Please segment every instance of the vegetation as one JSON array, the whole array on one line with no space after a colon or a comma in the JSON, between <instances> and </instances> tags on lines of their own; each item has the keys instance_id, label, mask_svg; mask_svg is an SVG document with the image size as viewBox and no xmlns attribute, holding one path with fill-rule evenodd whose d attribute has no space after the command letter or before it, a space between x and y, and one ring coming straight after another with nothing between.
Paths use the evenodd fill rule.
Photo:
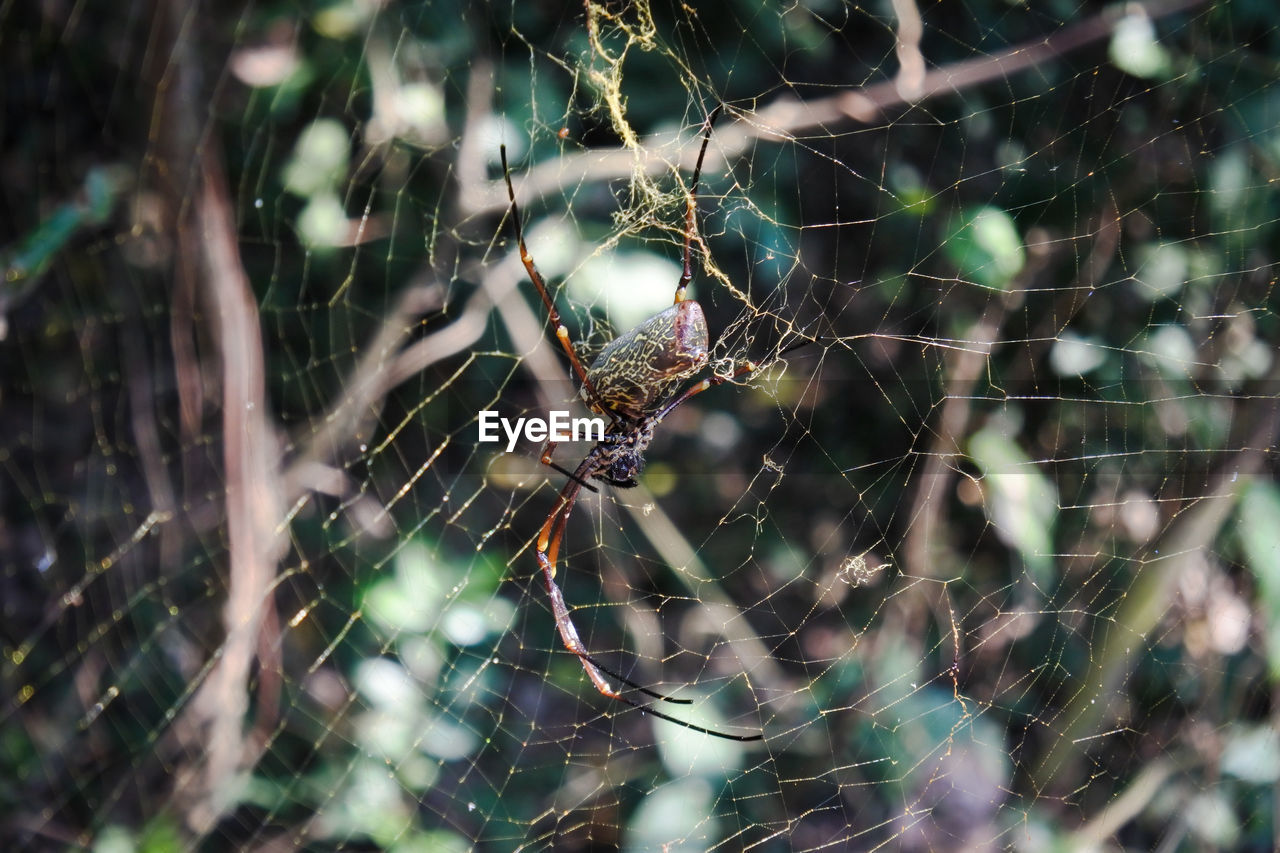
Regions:
<instances>
[{"instance_id":1,"label":"vegetation","mask_svg":"<svg viewBox=\"0 0 1280 853\"><path fill-rule=\"evenodd\" d=\"M0 266L0 835L7 849L177 850L280 846L341 849L1274 849L1280 630L1276 257L1280 160L1279 32L1262 0L920 4L610 3L156 3L0 4ZM606 667L693 703L663 711L716 731L765 733L759 744L711 738L601 697L559 640L533 552L563 479L524 444L513 454L476 440L480 410L525 417L575 402L578 392L516 253L497 149L507 145L532 251L585 358L670 302L682 246L687 183L705 115L722 103L700 189L693 295L707 312L716 371L749 357L762 369L699 395L661 424L639 487L584 493L564 538L557 575L585 643ZM557 449L570 471L590 446Z\"/></svg>"}]
</instances>

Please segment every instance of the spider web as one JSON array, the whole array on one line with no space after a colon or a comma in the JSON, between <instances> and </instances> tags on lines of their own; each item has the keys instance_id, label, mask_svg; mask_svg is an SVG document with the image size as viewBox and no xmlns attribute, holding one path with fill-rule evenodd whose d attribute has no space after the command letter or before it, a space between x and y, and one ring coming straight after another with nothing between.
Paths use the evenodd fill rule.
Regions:
<instances>
[{"instance_id":1,"label":"spider web","mask_svg":"<svg viewBox=\"0 0 1280 853\"><path fill-rule=\"evenodd\" d=\"M191 10L183 4L0 4L4 73L0 430L0 571L4 612L0 832L8 849L145 849L646 850L1273 849L1279 748L1273 695L1280 666L1274 280L1280 140L1272 11L1264 2L857 4L400 4L342 1ZM686 195L704 116L723 102L700 184L694 287L715 341L710 370L726 375L747 358L761 369L698 395L660 425L639 487L583 492L567 528L557 575L584 643L605 667L691 704L662 709L699 727L764 737L744 744L700 734L601 696L559 640L533 550L565 477L538 464L539 444L480 444L479 412L526 418L584 407L516 252L497 155L506 144L532 250L584 359L670 302L678 275ZM591 445L556 450L571 471Z\"/></svg>"}]
</instances>

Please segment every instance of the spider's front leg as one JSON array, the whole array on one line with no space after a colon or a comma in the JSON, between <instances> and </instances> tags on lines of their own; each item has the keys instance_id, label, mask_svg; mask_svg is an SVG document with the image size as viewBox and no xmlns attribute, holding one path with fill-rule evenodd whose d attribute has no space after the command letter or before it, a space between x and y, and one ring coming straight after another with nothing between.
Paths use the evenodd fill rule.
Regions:
<instances>
[{"instance_id":1,"label":"spider's front leg","mask_svg":"<svg viewBox=\"0 0 1280 853\"><path fill-rule=\"evenodd\" d=\"M732 380L758 369L758 365L750 360L739 365L732 374L725 376L714 374L692 385L674 399L663 406L652 418L652 422L655 427L676 408L693 397L711 388Z\"/></svg>"},{"instance_id":2,"label":"spider's front leg","mask_svg":"<svg viewBox=\"0 0 1280 853\"><path fill-rule=\"evenodd\" d=\"M707 117L704 123L703 139L692 177L690 188L686 200L686 209L682 272L675 292L674 303L680 303L686 299L686 290L693 277L691 258L692 244L695 238L696 231L697 191L703 163L713 126L721 111L723 105L717 105Z\"/></svg>"}]
</instances>

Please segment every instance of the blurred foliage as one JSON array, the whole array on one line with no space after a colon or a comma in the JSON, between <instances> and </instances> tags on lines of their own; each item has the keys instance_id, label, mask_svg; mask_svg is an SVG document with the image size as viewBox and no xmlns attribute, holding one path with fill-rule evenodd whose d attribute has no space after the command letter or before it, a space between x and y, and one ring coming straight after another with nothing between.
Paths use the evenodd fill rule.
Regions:
<instances>
[{"instance_id":1,"label":"blurred foliage","mask_svg":"<svg viewBox=\"0 0 1280 853\"><path fill-rule=\"evenodd\" d=\"M945 68L1051 38L1078 21L1118 15L1110 38L878 116L751 138L737 156L718 158L719 145L786 98L815 102L891 80L897 69L891 4L516 4L334 2L252 4L0 4L0 288L0 605L3 609L0 834L8 849L170 850L265 846L378 849L953 849L982 842L1021 849L1273 849L1277 675L1280 670L1280 491L1274 480L1280 146L1279 35L1271 2L1239 0L1153 16L1094 2L1015 5L999 0L921 6L928 67ZM508 144L521 190L563 162L582 167L525 204L531 248L588 352L671 297L685 205L673 170L643 174L645 148L680 130L665 159L684 157L708 108L728 103L701 186L700 227L710 256L694 279L722 357L770 358L812 336L751 384L703 394L659 431L646 481L657 510L611 495L577 509L560 571L580 629L603 662L636 679L691 683L688 719L715 727L764 726L764 747L713 739L608 703L559 645L530 548L561 483L475 443L476 411L537 412L543 400L500 299L471 345L400 382L333 469L354 486L340 495L317 489L293 505L270 605L279 616L278 713L271 713L269 666L254 672L246 734L263 752L225 791L214 827L196 830L190 779L202 768L201 739L180 724L222 646L228 567L220 393L209 308L182 290L199 261L182 255L177 228L199 196L198 152L213 150L224 164L244 268L261 312L270 406L285 463L306 455L398 299L420 286L439 301L398 331L411 344L446 329L485 298L513 247L498 187L497 144ZM672 564L642 519L668 517L703 566ZM1111 681L1079 682L1113 642L1135 650ZM635 151L636 169L591 175L620 145ZM1214 500L1231 507L1209 531L1182 532ZM1120 618L1139 597L1159 617L1148 631ZM1063 749L1072 721L1092 712L1097 726ZM204 365L194 379L177 366L188 344ZM731 630L764 651L747 668Z\"/></svg>"}]
</instances>

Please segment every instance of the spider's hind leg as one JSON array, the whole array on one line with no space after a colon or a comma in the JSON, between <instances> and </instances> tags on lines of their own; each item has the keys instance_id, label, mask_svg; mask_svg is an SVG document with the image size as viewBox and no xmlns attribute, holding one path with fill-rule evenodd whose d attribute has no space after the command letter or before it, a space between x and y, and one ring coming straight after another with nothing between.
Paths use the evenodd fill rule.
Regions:
<instances>
[{"instance_id":1,"label":"spider's hind leg","mask_svg":"<svg viewBox=\"0 0 1280 853\"><path fill-rule=\"evenodd\" d=\"M588 458L562 490L559 505L548 518L539 536L536 551L557 629L564 647L577 657L594 686L602 695L641 707L623 695L606 680L606 676L649 697L674 704L691 704L691 700L673 698L644 686L617 673L595 660L587 650L571 618L571 612L555 579L555 565L559 549L578 491L577 485L589 469L588 463L593 461Z\"/></svg>"}]
</instances>

